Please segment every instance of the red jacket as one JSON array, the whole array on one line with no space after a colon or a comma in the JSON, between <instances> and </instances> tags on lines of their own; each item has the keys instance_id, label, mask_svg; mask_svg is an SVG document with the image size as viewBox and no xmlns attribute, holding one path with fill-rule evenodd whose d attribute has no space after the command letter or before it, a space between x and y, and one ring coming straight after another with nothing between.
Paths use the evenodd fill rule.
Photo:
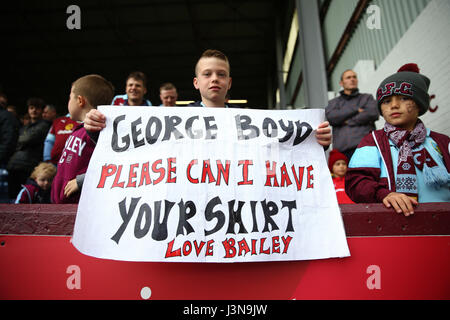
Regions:
<instances>
[{"instance_id":1,"label":"red jacket","mask_svg":"<svg viewBox=\"0 0 450 320\"><path fill-rule=\"evenodd\" d=\"M345 191L345 177L333 177L332 179L336 191L337 199L339 204L352 204L354 203L348 196Z\"/></svg>"},{"instance_id":2,"label":"red jacket","mask_svg":"<svg viewBox=\"0 0 450 320\"><path fill-rule=\"evenodd\" d=\"M75 127L79 126L79 122L72 120L70 117L64 116L58 118L54 120L51 128L49 133L54 135L55 138L53 146L51 150L51 162L56 165L57 165L63 150L65 146L65 143L67 139L72 133Z\"/></svg>"},{"instance_id":3,"label":"red jacket","mask_svg":"<svg viewBox=\"0 0 450 320\"><path fill-rule=\"evenodd\" d=\"M74 130L67 140L58 164L57 173L53 181L51 195L52 203L78 203L80 195L80 191L67 198L64 194L64 188L70 180L74 179L79 175L86 173L90 159L95 148L95 144L88 135L84 128L83 124L79 124Z\"/></svg>"},{"instance_id":4,"label":"red jacket","mask_svg":"<svg viewBox=\"0 0 450 320\"><path fill-rule=\"evenodd\" d=\"M29 178L24 186L23 184L22 187L15 201L16 204L23 203L27 204L42 203L47 203L47 204L51 203L50 196L50 190L44 190L39 187L35 180Z\"/></svg>"}]
</instances>

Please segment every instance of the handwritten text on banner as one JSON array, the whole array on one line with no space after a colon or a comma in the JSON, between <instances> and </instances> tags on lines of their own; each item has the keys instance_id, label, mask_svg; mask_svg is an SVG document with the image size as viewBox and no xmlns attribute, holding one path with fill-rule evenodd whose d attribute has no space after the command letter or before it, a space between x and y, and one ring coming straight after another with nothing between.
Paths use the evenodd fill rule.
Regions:
<instances>
[{"instance_id":1,"label":"handwritten text on banner","mask_svg":"<svg viewBox=\"0 0 450 320\"><path fill-rule=\"evenodd\" d=\"M132 261L193 262L230 262L304 260L348 256L349 252L334 189L322 147L316 142L315 131L324 118L324 110L297 110L275 111L220 108L182 107L165 108L153 107L120 107L102 106L98 109L107 116L106 128L102 130L85 178L78 210L72 243L82 253L101 258Z\"/></svg>"}]
</instances>

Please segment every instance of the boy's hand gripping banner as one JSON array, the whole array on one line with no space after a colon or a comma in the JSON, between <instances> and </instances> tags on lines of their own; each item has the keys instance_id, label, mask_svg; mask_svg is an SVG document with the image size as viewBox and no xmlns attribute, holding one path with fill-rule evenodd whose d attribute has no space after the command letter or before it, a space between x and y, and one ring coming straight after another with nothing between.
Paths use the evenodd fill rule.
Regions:
<instances>
[{"instance_id":1,"label":"boy's hand gripping banner","mask_svg":"<svg viewBox=\"0 0 450 320\"><path fill-rule=\"evenodd\" d=\"M84 254L101 258L132 261L189 262L234 262L304 260L349 256L345 233L335 193L323 148L316 142L315 131L324 118L324 110L290 110L282 111L189 107L120 107L102 106L98 108L106 117L106 128L102 130L94 153L91 159L82 190L72 241L75 247Z\"/></svg>"}]
</instances>

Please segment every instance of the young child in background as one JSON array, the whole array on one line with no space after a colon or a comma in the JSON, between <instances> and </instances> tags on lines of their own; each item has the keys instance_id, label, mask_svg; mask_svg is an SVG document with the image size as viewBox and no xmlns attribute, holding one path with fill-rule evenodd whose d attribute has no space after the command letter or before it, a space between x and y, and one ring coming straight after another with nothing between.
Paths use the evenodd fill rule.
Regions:
<instances>
[{"instance_id":1,"label":"young child in background","mask_svg":"<svg viewBox=\"0 0 450 320\"><path fill-rule=\"evenodd\" d=\"M53 203L78 203L80 195L80 191L89 162L95 147L95 142L88 135L82 123L74 128L73 132L67 140L58 164L56 176L52 187L51 198ZM75 81L72 85L68 106L68 110L72 120L78 121L82 121L88 112L100 105L109 105L114 95L114 88L110 82L98 75L93 74L82 77Z\"/></svg>"},{"instance_id":2,"label":"young child in background","mask_svg":"<svg viewBox=\"0 0 450 320\"><path fill-rule=\"evenodd\" d=\"M414 206L422 202L450 202L450 157L449 153L450 141L449 136L428 130L419 117L428 111L430 100L428 90L430 83L430 79L419 73L417 65L411 64L403 67L396 73L383 80L378 89L377 94L378 107L386 122L383 129L375 131L363 138L351 159L346 179L346 192L352 200L358 203L368 203L381 202L388 208L393 208L397 212L408 216L414 213Z\"/></svg>"},{"instance_id":3,"label":"young child in background","mask_svg":"<svg viewBox=\"0 0 450 320\"><path fill-rule=\"evenodd\" d=\"M345 191L345 176L347 172L348 166L348 158L343 154L335 149L330 152L329 157L328 166L332 175L333 183L336 191L337 199L339 204L352 204L354 203L348 196Z\"/></svg>"},{"instance_id":4,"label":"young child in background","mask_svg":"<svg viewBox=\"0 0 450 320\"><path fill-rule=\"evenodd\" d=\"M29 204L36 203L51 203L50 195L53 178L55 177L56 173L56 167L50 163L41 162L38 166L35 167L30 177L19 193L16 199L15 203L25 203Z\"/></svg>"}]
</instances>

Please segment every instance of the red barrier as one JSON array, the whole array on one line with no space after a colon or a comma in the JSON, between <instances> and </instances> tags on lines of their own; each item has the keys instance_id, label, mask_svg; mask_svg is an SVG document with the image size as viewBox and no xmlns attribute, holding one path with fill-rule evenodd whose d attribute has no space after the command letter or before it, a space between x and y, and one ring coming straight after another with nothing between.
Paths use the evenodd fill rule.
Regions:
<instances>
[{"instance_id":1,"label":"red barrier","mask_svg":"<svg viewBox=\"0 0 450 320\"><path fill-rule=\"evenodd\" d=\"M378 204L341 205L341 209L351 254L349 258L305 261L223 264L211 263L159 263L114 261L94 258L81 254L71 245L70 240L77 209L77 205L0 205L0 299L165 299L214 300L229 299L239 300L296 299L450 299L450 203L420 204L413 216L405 218Z\"/></svg>"},{"instance_id":2,"label":"red barrier","mask_svg":"<svg viewBox=\"0 0 450 320\"><path fill-rule=\"evenodd\" d=\"M416 208L414 216L406 217L387 209L381 204L350 204L340 205L342 215L347 236L383 236L414 235L450 235L450 203L423 203ZM51 204L41 205L18 204L14 205L6 204L0 204L0 234L23 234L46 235L72 235L77 209L77 205L55 205Z\"/></svg>"}]
</instances>

